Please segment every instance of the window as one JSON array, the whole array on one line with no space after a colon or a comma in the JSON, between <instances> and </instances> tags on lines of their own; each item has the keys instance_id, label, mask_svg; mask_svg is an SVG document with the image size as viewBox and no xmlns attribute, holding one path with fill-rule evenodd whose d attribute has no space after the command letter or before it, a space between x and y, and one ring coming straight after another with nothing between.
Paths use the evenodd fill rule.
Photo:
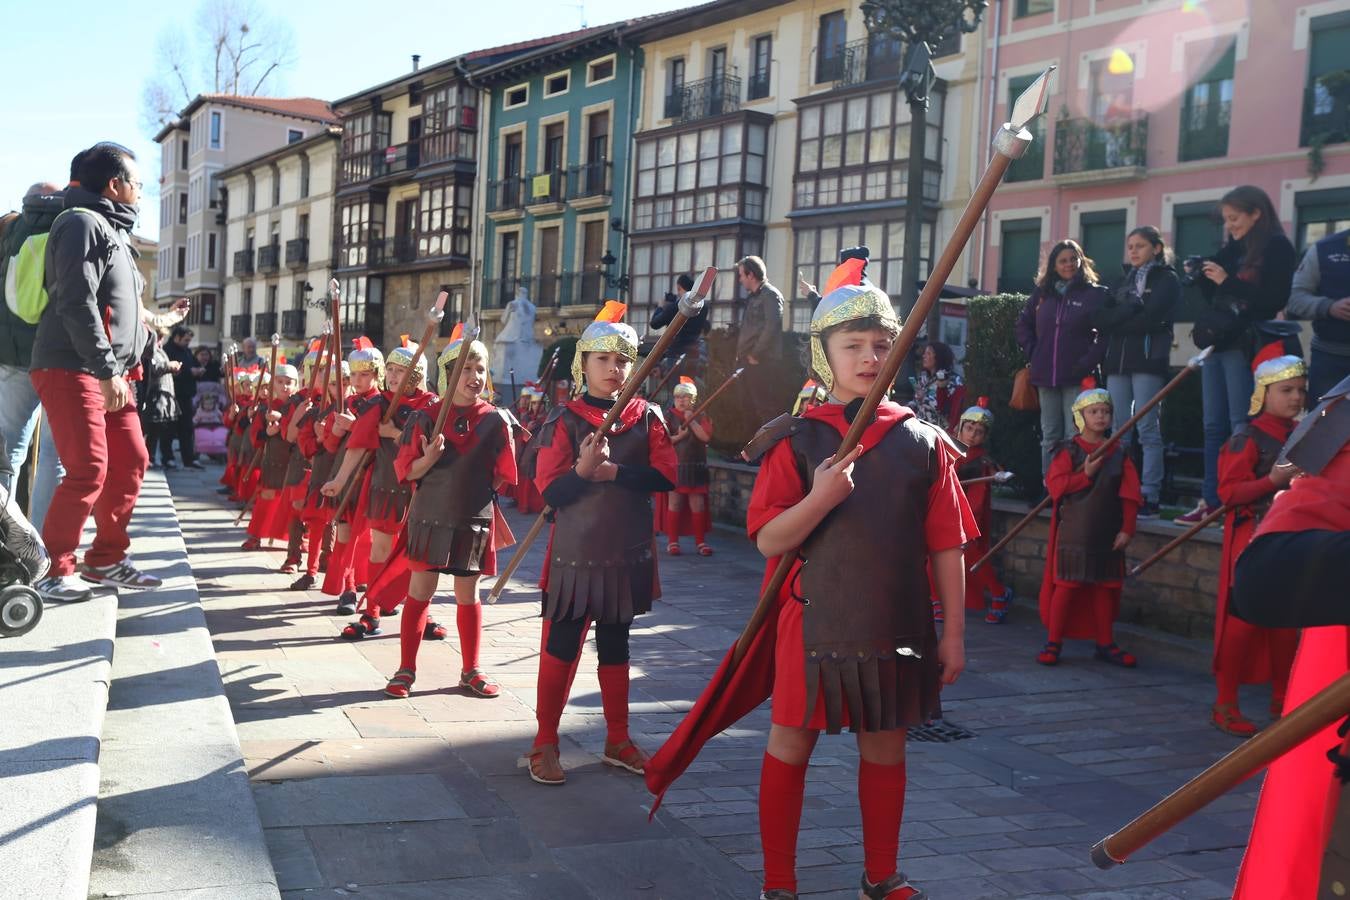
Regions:
<instances>
[{"instance_id":1,"label":"window","mask_svg":"<svg viewBox=\"0 0 1350 900\"><path fill-rule=\"evenodd\" d=\"M550 173L562 168L565 159L564 152L564 122L554 122L545 126L543 144L542 160L538 170L542 173Z\"/></svg>"},{"instance_id":2,"label":"window","mask_svg":"<svg viewBox=\"0 0 1350 900\"><path fill-rule=\"evenodd\" d=\"M544 84L544 97L552 97L564 94L568 92L570 85L570 73L566 72L562 72L546 77Z\"/></svg>"},{"instance_id":3,"label":"window","mask_svg":"<svg viewBox=\"0 0 1350 900\"><path fill-rule=\"evenodd\" d=\"M1093 260L1102 284L1113 289L1121 281L1122 271L1120 263L1123 259L1126 230L1126 211L1119 210L1083 212L1080 219L1080 241L1086 255Z\"/></svg>"},{"instance_id":4,"label":"window","mask_svg":"<svg viewBox=\"0 0 1350 900\"><path fill-rule=\"evenodd\" d=\"M222 149L222 112L213 110L210 114L210 149Z\"/></svg>"},{"instance_id":5,"label":"window","mask_svg":"<svg viewBox=\"0 0 1350 900\"><path fill-rule=\"evenodd\" d=\"M1131 117L1133 112L1134 63L1133 58L1127 71L1111 71L1115 55L1113 52L1112 58L1093 60L1089 63L1090 112L1092 120L1099 125L1110 125Z\"/></svg>"},{"instance_id":6,"label":"window","mask_svg":"<svg viewBox=\"0 0 1350 900\"><path fill-rule=\"evenodd\" d=\"M309 229L310 217L308 213L303 213L298 216L297 223L296 237L300 239L307 239L309 236Z\"/></svg>"},{"instance_id":7,"label":"window","mask_svg":"<svg viewBox=\"0 0 1350 900\"><path fill-rule=\"evenodd\" d=\"M278 285L268 285L266 289L266 312L272 314L277 313L278 299Z\"/></svg>"},{"instance_id":8,"label":"window","mask_svg":"<svg viewBox=\"0 0 1350 900\"><path fill-rule=\"evenodd\" d=\"M199 211L201 207L201 179L198 177L190 179L189 183L188 198L188 210L189 214L195 213Z\"/></svg>"},{"instance_id":9,"label":"window","mask_svg":"<svg viewBox=\"0 0 1350 900\"><path fill-rule=\"evenodd\" d=\"M357 200L340 206L338 217L338 246L339 256L337 264L340 267L366 266L368 249L371 237L370 206L368 200Z\"/></svg>"},{"instance_id":10,"label":"window","mask_svg":"<svg viewBox=\"0 0 1350 900\"><path fill-rule=\"evenodd\" d=\"M1033 141L1024 156L1012 162L1009 166L1005 180L1009 182L1036 180L1044 178L1045 160L1045 125L1046 117L1042 115L1037 117L1032 127ZM1007 110L1011 111L1013 102L1038 76L1033 74L1008 78Z\"/></svg>"},{"instance_id":11,"label":"window","mask_svg":"<svg viewBox=\"0 0 1350 900\"><path fill-rule=\"evenodd\" d=\"M696 237L662 241L655 243L634 243L630 251L629 271L632 278L631 297L659 297L673 288L677 275L694 274L711 260L735 260L747 255L762 254L762 243L759 237L731 231L700 235ZM711 305L710 321L714 327L732 324L735 304L729 301L740 295L733 270L729 268L718 275L713 295L720 301ZM629 322L641 332L646 326L650 313L646 304L632 304L629 311Z\"/></svg>"},{"instance_id":12,"label":"window","mask_svg":"<svg viewBox=\"0 0 1350 900\"><path fill-rule=\"evenodd\" d=\"M666 80L666 94L664 112L666 118L678 118L682 114L684 98L685 70L685 59L676 57L670 60L667 65Z\"/></svg>"},{"instance_id":13,"label":"window","mask_svg":"<svg viewBox=\"0 0 1350 900\"><path fill-rule=\"evenodd\" d=\"M1019 18L1053 12L1054 8L1054 0L1016 0L1013 13L1014 18Z\"/></svg>"},{"instance_id":14,"label":"window","mask_svg":"<svg viewBox=\"0 0 1350 900\"><path fill-rule=\"evenodd\" d=\"M411 107L422 104L423 94L423 83L419 81L415 81L410 84L408 90L408 105Z\"/></svg>"},{"instance_id":15,"label":"window","mask_svg":"<svg viewBox=\"0 0 1350 900\"><path fill-rule=\"evenodd\" d=\"M451 81L437 87L425 95L423 106L421 149L422 164L447 159L475 159L475 137L477 93L474 89Z\"/></svg>"},{"instance_id":16,"label":"window","mask_svg":"<svg viewBox=\"0 0 1350 900\"><path fill-rule=\"evenodd\" d=\"M179 192L178 196L179 202L178 224L185 225L187 222L189 207L189 200L187 192Z\"/></svg>"},{"instance_id":17,"label":"window","mask_svg":"<svg viewBox=\"0 0 1350 900\"><path fill-rule=\"evenodd\" d=\"M252 312L252 288L244 288L241 297L241 315L251 318Z\"/></svg>"},{"instance_id":18,"label":"window","mask_svg":"<svg viewBox=\"0 0 1350 900\"><path fill-rule=\"evenodd\" d=\"M1301 135L1301 147L1316 141L1323 142L1350 142L1350 11L1314 18L1310 22L1309 72L1305 91Z\"/></svg>"},{"instance_id":19,"label":"window","mask_svg":"<svg viewBox=\"0 0 1350 900\"><path fill-rule=\"evenodd\" d=\"M305 135L303 131L296 129L287 129L287 144L292 144L303 140Z\"/></svg>"},{"instance_id":20,"label":"window","mask_svg":"<svg viewBox=\"0 0 1350 900\"><path fill-rule=\"evenodd\" d=\"M213 232L208 234L207 239L207 261L206 268L214 271L217 267L217 234Z\"/></svg>"},{"instance_id":21,"label":"window","mask_svg":"<svg viewBox=\"0 0 1350 900\"><path fill-rule=\"evenodd\" d=\"M220 206L220 189L219 178L216 173L211 173L207 176L208 194L208 204L210 209L218 209Z\"/></svg>"},{"instance_id":22,"label":"window","mask_svg":"<svg viewBox=\"0 0 1350 900\"><path fill-rule=\"evenodd\" d=\"M252 213L256 211L256 202L257 198L256 181L251 173L247 176L247 212Z\"/></svg>"},{"instance_id":23,"label":"window","mask_svg":"<svg viewBox=\"0 0 1350 900\"><path fill-rule=\"evenodd\" d=\"M466 184L456 184L448 179L424 185L421 189L418 210L417 258L452 256L468 257L469 252L472 187Z\"/></svg>"},{"instance_id":24,"label":"window","mask_svg":"<svg viewBox=\"0 0 1350 900\"><path fill-rule=\"evenodd\" d=\"M193 306L189 324L214 325L216 321L216 293L207 292L199 295Z\"/></svg>"},{"instance_id":25,"label":"window","mask_svg":"<svg viewBox=\"0 0 1350 900\"><path fill-rule=\"evenodd\" d=\"M514 109L528 104L528 84L521 84L509 88L505 91L503 109Z\"/></svg>"},{"instance_id":26,"label":"window","mask_svg":"<svg viewBox=\"0 0 1350 900\"><path fill-rule=\"evenodd\" d=\"M634 229L644 229L701 224L717 220L741 218L757 222L764 220L764 189L766 174L767 126L737 121L644 140L638 144L637 200L634 204Z\"/></svg>"},{"instance_id":27,"label":"window","mask_svg":"<svg viewBox=\"0 0 1350 900\"><path fill-rule=\"evenodd\" d=\"M613 55L589 62L587 70L587 86L592 85L613 79L615 75L615 63L617 58Z\"/></svg>"},{"instance_id":28,"label":"window","mask_svg":"<svg viewBox=\"0 0 1350 900\"><path fill-rule=\"evenodd\" d=\"M365 334L377 348L384 345L383 282L380 278L368 278L361 276L349 275L339 279L342 300L341 327L344 334Z\"/></svg>"},{"instance_id":29,"label":"window","mask_svg":"<svg viewBox=\"0 0 1350 900\"><path fill-rule=\"evenodd\" d=\"M270 169L271 195L271 206L274 207L281 205L281 177L279 168L273 165Z\"/></svg>"},{"instance_id":30,"label":"window","mask_svg":"<svg viewBox=\"0 0 1350 900\"><path fill-rule=\"evenodd\" d=\"M868 268L869 279L897 298L903 285L901 277L905 229L903 221L893 215L865 223L794 229L796 265L810 283L821 287L838 264L838 254L841 249L860 245L869 247L873 255ZM797 296L790 303L794 329L806 330L813 309L806 296ZM931 255L934 224L926 221L921 236L921 271L926 271Z\"/></svg>"},{"instance_id":31,"label":"window","mask_svg":"<svg viewBox=\"0 0 1350 900\"><path fill-rule=\"evenodd\" d=\"M291 306L292 310L301 311L305 309L305 290L307 282L301 278L293 283L293 289Z\"/></svg>"},{"instance_id":32,"label":"window","mask_svg":"<svg viewBox=\"0 0 1350 900\"><path fill-rule=\"evenodd\" d=\"M188 170L189 144L188 140L185 138L179 142L179 169L184 170Z\"/></svg>"},{"instance_id":33,"label":"window","mask_svg":"<svg viewBox=\"0 0 1350 900\"><path fill-rule=\"evenodd\" d=\"M1203 73L1186 91L1182 100L1179 160L1184 161L1225 156L1227 152L1233 90L1233 80L1235 60L1235 44L1232 44L1207 72ZM1200 42L1196 47L1205 45Z\"/></svg>"},{"instance_id":34,"label":"window","mask_svg":"<svg viewBox=\"0 0 1350 900\"><path fill-rule=\"evenodd\" d=\"M1223 236L1222 225L1216 202L1177 204L1173 209L1174 215L1172 248L1178 261L1192 255L1207 256L1214 254L1222 244ZM1197 285L1183 287L1182 296L1175 315L1178 322L1193 322L1206 303Z\"/></svg>"},{"instance_id":35,"label":"window","mask_svg":"<svg viewBox=\"0 0 1350 900\"><path fill-rule=\"evenodd\" d=\"M201 269L200 244L200 234L191 234L188 239L187 250L188 270L196 272Z\"/></svg>"},{"instance_id":36,"label":"window","mask_svg":"<svg viewBox=\"0 0 1350 900\"><path fill-rule=\"evenodd\" d=\"M182 279L185 277L186 265L186 254L187 250L186 246L180 245L176 249L177 254L175 276L178 279Z\"/></svg>"},{"instance_id":37,"label":"window","mask_svg":"<svg viewBox=\"0 0 1350 900\"><path fill-rule=\"evenodd\" d=\"M343 124L341 183L354 183L368 180L373 173L373 153L384 150L389 144L391 120L390 113L366 112L348 117Z\"/></svg>"},{"instance_id":38,"label":"window","mask_svg":"<svg viewBox=\"0 0 1350 900\"><path fill-rule=\"evenodd\" d=\"M1296 245L1300 253L1307 247L1332 234L1350 227L1350 187L1324 190L1300 192L1295 195L1296 217L1295 226Z\"/></svg>"},{"instance_id":39,"label":"window","mask_svg":"<svg viewBox=\"0 0 1350 900\"><path fill-rule=\"evenodd\" d=\"M1041 222L1039 218L1004 220L1001 225L1000 264L997 289L1001 293L1028 293L1032 290L1035 276L1040 264Z\"/></svg>"},{"instance_id":40,"label":"window","mask_svg":"<svg viewBox=\"0 0 1350 900\"><path fill-rule=\"evenodd\" d=\"M300 198L307 198L310 194L310 163L307 155L302 155L300 159L300 179L299 194Z\"/></svg>"},{"instance_id":41,"label":"window","mask_svg":"<svg viewBox=\"0 0 1350 900\"><path fill-rule=\"evenodd\" d=\"M840 80L844 73L844 52L846 29L845 14L842 10L829 13L820 17L816 52L817 58L815 82L820 83Z\"/></svg>"},{"instance_id":42,"label":"window","mask_svg":"<svg viewBox=\"0 0 1350 900\"><path fill-rule=\"evenodd\" d=\"M753 39L751 47L751 72L747 88L747 100L756 100L768 97L770 93L770 71L772 55L772 37L768 35L763 35Z\"/></svg>"}]
</instances>

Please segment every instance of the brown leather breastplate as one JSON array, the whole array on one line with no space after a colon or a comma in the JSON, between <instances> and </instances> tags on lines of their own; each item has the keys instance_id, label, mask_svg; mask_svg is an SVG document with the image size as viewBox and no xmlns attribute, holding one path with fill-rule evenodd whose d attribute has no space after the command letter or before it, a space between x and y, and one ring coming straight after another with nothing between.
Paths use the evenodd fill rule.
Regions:
<instances>
[{"instance_id":1,"label":"brown leather breastplate","mask_svg":"<svg viewBox=\"0 0 1350 900\"><path fill-rule=\"evenodd\" d=\"M1254 442L1258 451L1257 459L1253 472L1254 478L1264 478L1270 474L1279 457L1284 445L1277 439L1253 425L1248 424L1240 427L1235 433L1234 439L1240 438ZM1275 495L1271 493L1239 512L1239 517L1252 517L1259 521L1269 510ZM1235 451L1241 446L1234 446Z\"/></svg>"},{"instance_id":2,"label":"brown leather breastplate","mask_svg":"<svg viewBox=\"0 0 1350 900\"><path fill-rule=\"evenodd\" d=\"M292 445L292 451L285 477L285 486L290 487L301 484L311 468L311 462L300 450L298 443ZM312 421L316 414L315 409L310 410L296 422L297 433L308 421ZM300 403L296 403L297 408Z\"/></svg>"},{"instance_id":3,"label":"brown leather breastplate","mask_svg":"<svg viewBox=\"0 0 1350 900\"><path fill-rule=\"evenodd\" d=\"M378 448L374 452L370 484L369 517L373 520L401 520L412 497L411 485L400 482L394 468L394 461L398 454L400 440L380 437ZM400 429L405 427L415 410L404 403L395 410L389 422ZM389 401L381 396L380 401L381 416L389 405Z\"/></svg>"},{"instance_id":4,"label":"brown leather breastplate","mask_svg":"<svg viewBox=\"0 0 1350 900\"><path fill-rule=\"evenodd\" d=\"M1111 549L1122 524L1123 509L1119 494L1123 475L1124 457L1117 445L1104 461L1088 489L1062 497L1054 510L1057 518L1056 576L1064 580L1089 583L1122 580L1124 573L1125 553ZM1081 470L1087 454L1075 440L1066 443L1074 471Z\"/></svg>"},{"instance_id":5,"label":"brown leather breastplate","mask_svg":"<svg viewBox=\"0 0 1350 900\"><path fill-rule=\"evenodd\" d=\"M686 439L674 445L677 462L677 486L688 487L702 487L708 483L707 465L707 445L699 439L690 431ZM682 422L672 417L672 425L676 431L688 424L688 420Z\"/></svg>"},{"instance_id":6,"label":"brown leather breastplate","mask_svg":"<svg viewBox=\"0 0 1350 900\"><path fill-rule=\"evenodd\" d=\"M327 451L320 440L314 455L310 461L310 479L306 494L306 501L309 506L321 505L320 488L333 476L333 464L337 455ZM302 427L307 424L312 416L315 423L325 420L334 410L334 404L330 403L322 409L314 408L302 421Z\"/></svg>"}]
</instances>

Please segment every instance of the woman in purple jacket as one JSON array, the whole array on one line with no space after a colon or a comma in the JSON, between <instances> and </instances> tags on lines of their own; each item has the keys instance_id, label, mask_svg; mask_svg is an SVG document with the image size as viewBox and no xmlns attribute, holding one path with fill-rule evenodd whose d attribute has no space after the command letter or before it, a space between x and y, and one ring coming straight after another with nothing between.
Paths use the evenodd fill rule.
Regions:
<instances>
[{"instance_id":1,"label":"woman in purple jacket","mask_svg":"<svg viewBox=\"0 0 1350 900\"><path fill-rule=\"evenodd\" d=\"M1106 344L1098 340L1092 319L1109 294L1099 283L1093 264L1075 240L1063 239L1053 246L1034 289L1018 319L1016 330L1017 341L1029 360L1031 382L1038 390L1041 415L1042 474L1048 469L1052 447L1075 433L1072 405L1081 388L1081 382L1102 360Z\"/></svg>"}]
</instances>

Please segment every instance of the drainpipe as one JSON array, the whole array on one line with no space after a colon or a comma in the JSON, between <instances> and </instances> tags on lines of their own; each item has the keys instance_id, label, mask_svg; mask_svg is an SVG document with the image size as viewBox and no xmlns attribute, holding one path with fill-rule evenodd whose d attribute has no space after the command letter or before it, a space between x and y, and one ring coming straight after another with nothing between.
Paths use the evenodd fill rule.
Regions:
<instances>
[{"instance_id":1,"label":"drainpipe","mask_svg":"<svg viewBox=\"0 0 1350 900\"><path fill-rule=\"evenodd\" d=\"M991 67L989 74L990 82L988 107L988 125L987 136L976 142L976 148L985 148L995 132L996 122L997 95L999 80L999 54L1004 0L996 0L994 18L995 33L993 41ZM981 286L983 285L989 245L991 215L987 210L983 218L979 258L979 268L976 276Z\"/></svg>"},{"instance_id":2,"label":"drainpipe","mask_svg":"<svg viewBox=\"0 0 1350 900\"><path fill-rule=\"evenodd\" d=\"M636 138L637 125L640 120L639 109L641 104L640 99L635 106L636 78L636 69L641 46L625 46L623 34L618 34L619 49L628 49L630 58L629 69L627 107L625 114L628 136L628 152L626 157L621 204L617 215L612 205L610 218L622 217L628 234L620 234L620 277L628 273L630 235L632 226L631 213L631 195L634 176L634 167L637 159Z\"/></svg>"}]
</instances>

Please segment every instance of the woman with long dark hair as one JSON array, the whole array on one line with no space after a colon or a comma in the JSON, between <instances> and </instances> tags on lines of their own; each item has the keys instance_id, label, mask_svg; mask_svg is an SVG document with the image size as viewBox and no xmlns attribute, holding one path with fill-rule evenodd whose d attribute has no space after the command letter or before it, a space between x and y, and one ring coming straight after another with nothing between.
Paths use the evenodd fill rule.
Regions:
<instances>
[{"instance_id":1,"label":"woman with long dark hair","mask_svg":"<svg viewBox=\"0 0 1350 900\"><path fill-rule=\"evenodd\" d=\"M1129 417L1163 387L1167 375L1172 337L1172 324L1181 291L1179 279L1171 266L1168 249L1157 227L1141 226L1130 232L1126 240L1126 274L1122 283L1098 311L1093 320L1107 346L1103 365L1112 402L1114 430L1118 430ZM1137 425L1137 436L1143 451L1142 482L1143 503L1137 517L1156 518L1164 473L1163 442L1160 424L1160 407L1154 407ZM1136 436L1132 432L1121 441L1126 446Z\"/></svg>"},{"instance_id":2,"label":"woman with long dark hair","mask_svg":"<svg viewBox=\"0 0 1350 900\"><path fill-rule=\"evenodd\" d=\"M1274 319L1288 302L1296 260L1295 249L1284 233L1272 201L1261 188L1245 184L1230 191L1220 199L1220 209L1228 239L1213 258L1202 262L1198 284L1210 306L1204 331L1197 327L1197 341L1214 347L1201 369L1204 430L1204 477L1201 500L1195 509L1176 520L1184 524L1196 522L1218 505L1218 455L1223 444L1238 427L1245 424L1248 402L1253 390L1251 363L1257 346L1257 323Z\"/></svg>"},{"instance_id":3,"label":"woman with long dark hair","mask_svg":"<svg viewBox=\"0 0 1350 900\"><path fill-rule=\"evenodd\" d=\"M920 358L919 371L911 380L914 398L909 404L918 418L949 432L953 430L963 407L965 388L961 377L956 371L955 355L950 346L940 341L933 341L925 345Z\"/></svg>"},{"instance_id":4,"label":"woman with long dark hair","mask_svg":"<svg viewBox=\"0 0 1350 900\"><path fill-rule=\"evenodd\" d=\"M1097 340L1093 316L1106 300L1107 290L1100 286L1093 262L1075 240L1063 239L1052 247L1033 291L1019 317L1016 327L1016 339L1029 361L1031 383L1037 388L1041 412L1042 471L1047 473L1053 447L1075 433L1072 405L1081 389L1081 382L1101 361L1106 344Z\"/></svg>"}]
</instances>

